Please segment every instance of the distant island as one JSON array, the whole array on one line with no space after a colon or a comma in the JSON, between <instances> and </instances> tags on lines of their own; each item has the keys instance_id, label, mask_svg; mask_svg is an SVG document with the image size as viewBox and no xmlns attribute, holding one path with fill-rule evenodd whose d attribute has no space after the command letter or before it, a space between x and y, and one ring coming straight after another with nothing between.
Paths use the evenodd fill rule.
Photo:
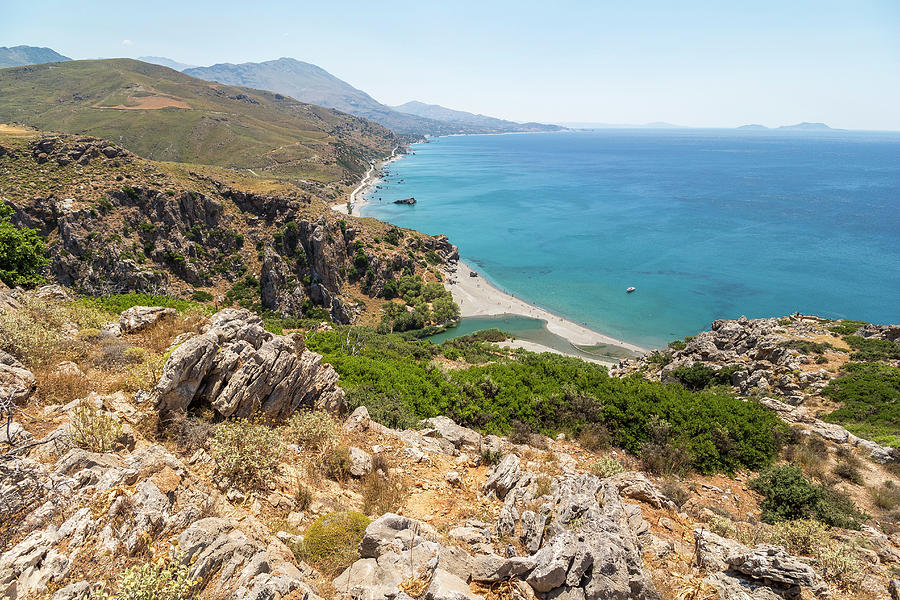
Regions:
<instances>
[{"instance_id":1,"label":"distant island","mask_svg":"<svg viewBox=\"0 0 900 600\"><path fill-rule=\"evenodd\" d=\"M766 130L770 128L760 124L748 124L735 128L741 130Z\"/></svg>"},{"instance_id":2,"label":"distant island","mask_svg":"<svg viewBox=\"0 0 900 600\"><path fill-rule=\"evenodd\" d=\"M818 122L803 122L798 124L781 126L777 129L784 130L834 130L824 123Z\"/></svg>"}]
</instances>

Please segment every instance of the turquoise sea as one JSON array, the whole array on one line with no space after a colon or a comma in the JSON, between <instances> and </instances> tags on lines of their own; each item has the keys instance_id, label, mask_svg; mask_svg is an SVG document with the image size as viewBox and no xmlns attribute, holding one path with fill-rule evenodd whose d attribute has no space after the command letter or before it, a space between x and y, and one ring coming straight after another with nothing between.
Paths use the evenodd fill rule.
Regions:
<instances>
[{"instance_id":1,"label":"turquoise sea","mask_svg":"<svg viewBox=\"0 0 900 600\"><path fill-rule=\"evenodd\" d=\"M799 311L834 318L844 317L877 322L900 322L900 133L679 130L613 130L535 134L448 137L412 146L414 154L390 164L381 188L371 192L363 214L432 234L445 233L460 249L461 256L502 289L593 329L645 346L655 346L705 329L716 318L777 316ZM412 196L419 201L413 206L393 205L392 201ZM628 285L638 290L626 295Z\"/></svg>"}]
</instances>

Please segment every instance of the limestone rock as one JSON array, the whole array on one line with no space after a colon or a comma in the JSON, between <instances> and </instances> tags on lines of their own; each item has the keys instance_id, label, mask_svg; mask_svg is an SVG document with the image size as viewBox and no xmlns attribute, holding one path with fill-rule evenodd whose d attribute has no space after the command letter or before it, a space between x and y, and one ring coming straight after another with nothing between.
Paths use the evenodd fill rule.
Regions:
<instances>
[{"instance_id":1,"label":"limestone rock","mask_svg":"<svg viewBox=\"0 0 900 600\"><path fill-rule=\"evenodd\" d=\"M356 447L350 447L349 450L350 474L355 477L362 477L372 472L372 458L370 454Z\"/></svg>"},{"instance_id":2,"label":"limestone rock","mask_svg":"<svg viewBox=\"0 0 900 600\"><path fill-rule=\"evenodd\" d=\"M483 486L484 492L495 494L499 499L503 499L510 489L514 487L521 477L520 466L520 459L515 454L510 454L505 457L493 468Z\"/></svg>"},{"instance_id":3,"label":"limestone rock","mask_svg":"<svg viewBox=\"0 0 900 600\"><path fill-rule=\"evenodd\" d=\"M141 331L165 319L173 319L176 314L176 310L172 308L141 306L134 306L122 312L120 316L119 323L120 331L125 334L136 333Z\"/></svg>"},{"instance_id":4,"label":"limestone rock","mask_svg":"<svg viewBox=\"0 0 900 600\"><path fill-rule=\"evenodd\" d=\"M337 412L344 407L344 393L337 385L338 376L332 367L321 363L322 356L304 349L302 335L277 336L265 331L261 318L245 310L225 309L213 315L205 332L189 339L173 350L163 369L163 375L154 390L156 409L164 413L185 410L190 403L197 400L209 405L221 416L246 417L259 410L272 418L285 418L301 407L321 409Z\"/></svg>"},{"instance_id":5,"label":"limestone rock","mask_svg":"<svg viewBox=\"0 0 900 600\"><path fill-rule=\"evenodd\" d=\"M21 403L27 400L35 390L36 384L35 378L32 372L25 368L19 363L15 364L5 364L0 361L0 399L5 400L10 400L16 403Z\"/></svg>"},{"instance_id":6,"label":"limestone rock","mask_svg":"<svg viewBox=\"0 0 900 600\"><path fill-rule=\"evenodd\" d=\"M343 429L348 432L363 432L368 429L371 421L368 410L365 406L359 406L348 416L343 425Z\"/></svg>"},{"instance_id":7,"label":"limestone rock","mask_svg":"<svg viewBox=\"0 0 900 600\"><path fill-rule=\"evenodd\" d=\"M754 579L764 581L771 581L789 587L807 587L816 594L827 594L828 587L813 569L809 565L786 553L781 546L760 545L747 552L741 552L726 556L725 561L733 570L749 576Z\"/></svg>"},{"instance_id":8,"label":"limestone rock","mask_svg":"<svg viewBox=\"0 0 900 600\"><path fill-rule=\"evenodd\" d=\"M669 500L665 496L649 478L645 474L635 471L628 471L614 475L608 479L618 488L621 495L641 501L646 502L655 508L675 508L674 504Z\"/></svg>"},{"instance_id":9,"label":"limestone rock","mask_svg":"<svg viewBox=\"0 0 900 600\"><path fill-rule=\"evenodd\" d=\"M460 450L479 451L481 447L482 439L482 435L472 430L458 425L450 418L443 416L425 419L425 425L435 434L450 442L455 447Z\"/></svg>"}]
</instances>

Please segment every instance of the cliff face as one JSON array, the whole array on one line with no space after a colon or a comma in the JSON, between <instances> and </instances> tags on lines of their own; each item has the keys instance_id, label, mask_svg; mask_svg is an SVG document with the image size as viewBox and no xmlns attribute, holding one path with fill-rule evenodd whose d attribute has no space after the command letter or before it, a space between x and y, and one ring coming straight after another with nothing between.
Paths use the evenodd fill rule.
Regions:
<instances>
[{"instance_id":1,"label":"cliff face","mask_svg":"<svg viewBox=\"0 0 900 600\"><path fill-rule=\"evenodd\" d=\"M336 322L347 323L366 310L366 299L380 296L387 280L404 273L427 274L429 267L423 256L432 250L443 260L455 256L455 248L444 239L406 231L396 245L372 241L388 226L350 217L340 219L319 196L332 192L296 190L289 195L263 194L241 190L210 177L191 172L173 172L164 165L147 161L101 139L69 136L38 136L15 140L0 153L0 168L9 177L2 190L3 202L15 208L15 224L35 228L48 237L51 262L48 274L59 283L90 295L135 291L185 296L198 289L212 293L216 301L258 307L287 316L299 316L310 303L326 308Z\"/></svg>"}]
</instances>

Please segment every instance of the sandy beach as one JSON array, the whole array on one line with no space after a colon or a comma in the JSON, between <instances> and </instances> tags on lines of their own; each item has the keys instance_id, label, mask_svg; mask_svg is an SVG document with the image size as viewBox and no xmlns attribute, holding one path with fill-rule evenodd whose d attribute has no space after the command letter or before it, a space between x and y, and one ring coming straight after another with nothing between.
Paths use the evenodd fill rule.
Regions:
<instances>
[{"instance_id":1,"label":"sandy beach","mask_svg":"<svg viewBox=\"0 0 900 600\"><path fill-rule=\"evenodd\" d=\"M579 346L590 346L604 344L617 346L634 352L643 353L647 351L645 348L605 335L521 300L499 289L481 276L472 277L468 274L474 270L462 260L444 271L448 278L444 285L451 291L455 302L459 305L462 317L486 316L508 314L514 314L544 320L549 331ZM530 342L526 344L521 343L516 347L539 347L552 352L557 351Z\"/></svg>"},{"instance_id":2,"label":"sandy beach","mask_svg":"<svg viewBox=\"0 0 900 600\"><path fill-rule=\"evenodd\" d=\"M377 164L372 163L360 184L349 195L348 200L342 203L332 205L332 210L344 214L348 214L347 202L351 205L352 213L356 216L360 216L360 209L369 203L365 197L381 182L380 173L387 165L396 160L399 160L403 155L397 153L398 148L394 148L389 158Z\"/></svg>"}]
</instances>

